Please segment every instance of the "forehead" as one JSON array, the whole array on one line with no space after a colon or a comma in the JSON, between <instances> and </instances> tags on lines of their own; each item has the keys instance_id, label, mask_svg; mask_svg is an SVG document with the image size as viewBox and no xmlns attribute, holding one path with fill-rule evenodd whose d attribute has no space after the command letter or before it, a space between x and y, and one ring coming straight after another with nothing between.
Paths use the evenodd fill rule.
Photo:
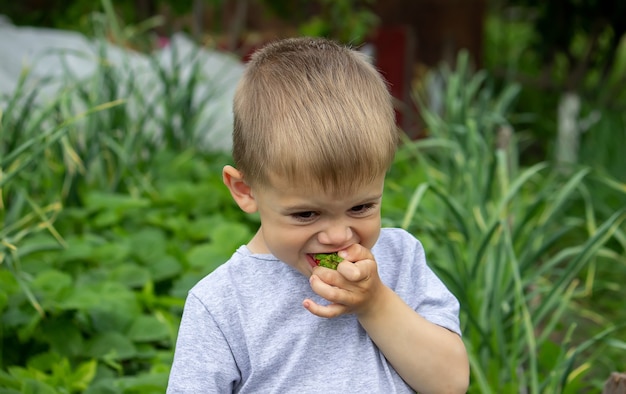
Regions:
<instances>
[{"instance_id":1,"label":"forehead","mask_svg":"<svg viewBox=\"0 0 626 394\"><path fill-rule=\"evenodd\" d=\"M355 200L371 198L382 194L384 185L385 173L375 177L370 181L352 184L347 187L342 187L339 184L334 187L329 187L313 181L302 178L296 180L292 180L276 175L270 175L269 180L269 184L265 187L282 196L304 199L331 200Z\"/></svg>"}]
</instances>

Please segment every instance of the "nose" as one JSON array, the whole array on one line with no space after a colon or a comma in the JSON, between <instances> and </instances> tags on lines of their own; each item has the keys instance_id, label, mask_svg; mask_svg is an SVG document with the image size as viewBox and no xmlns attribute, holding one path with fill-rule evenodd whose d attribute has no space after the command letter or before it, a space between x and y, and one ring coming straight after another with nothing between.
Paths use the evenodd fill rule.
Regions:
<instances>
[{"instance_id":1,"label":"nose","mask_svg":"<svg viewBox=\"0 0 626 394\"><path fill-rule=\"evenodd\" d=\"M350 226L340 221L336 221L328 224L318 235L318 239L320 243L325 245L340 246L346 245L353 237L353 232Z\"/></svg>"}]
</instances>

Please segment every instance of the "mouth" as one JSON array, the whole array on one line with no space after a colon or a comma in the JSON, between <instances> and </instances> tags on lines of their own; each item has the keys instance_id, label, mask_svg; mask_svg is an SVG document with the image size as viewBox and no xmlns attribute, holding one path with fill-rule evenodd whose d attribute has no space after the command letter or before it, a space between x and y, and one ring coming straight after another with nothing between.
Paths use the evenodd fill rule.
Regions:
<instances>
[{"instance_id":1,"label":"mouth","mask_svg":"<svg viewBox=\"0 0 626 394\"><path fill-rule=\"evenodd\" d=\"M315 254L311 253L307 253L306 256L307 261L311 267L312 268L314 268L318 266L318 264L316 260L315 259Z\"/></svg>"}]
</instances>

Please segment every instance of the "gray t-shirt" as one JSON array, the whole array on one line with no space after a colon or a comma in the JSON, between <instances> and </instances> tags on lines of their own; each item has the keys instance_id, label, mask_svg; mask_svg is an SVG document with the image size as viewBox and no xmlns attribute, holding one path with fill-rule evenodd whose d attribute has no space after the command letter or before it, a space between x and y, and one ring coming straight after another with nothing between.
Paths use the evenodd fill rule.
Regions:
<instances>
[{"instance_id":1,"label":"gray t-shirt","mask_svg":"<svg viewBox=\"0 0 626 394\"><path fill-rule=\"evenodd\" d=\"M317 317L304 309L301 302L307 297L319 303L328 303L313 292L306 277L272 255L253 254L243 245L236 252L231 259L190 289L181 322L167 392L176 393L412 393L411 388L403 381L369 337L353 314L330 319ZM377 261L379 274L383 282L392 289L410 306L426 319L459 334L458 302L426 264L424 251L418 240L404 230L387 228L381 230L380 236L372 251Z\"/></svg>"}]
</instances>

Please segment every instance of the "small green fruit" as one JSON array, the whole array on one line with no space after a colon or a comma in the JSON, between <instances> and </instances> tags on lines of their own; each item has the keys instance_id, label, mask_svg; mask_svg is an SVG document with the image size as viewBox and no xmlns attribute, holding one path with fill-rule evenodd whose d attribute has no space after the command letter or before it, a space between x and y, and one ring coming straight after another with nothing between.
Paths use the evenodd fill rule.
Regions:
<instances>
[{"instance_id":1,"label":"small green fruit","mask_svg":"<svg viewBox=\"0 0 626 394\"><path fill-rule=\"evenodd\" d=\"M317 265L335 270L336 270L338 265L343 259L336 253L331 253L327 254L323 253L317 254L314 255L314 259Z\"/></svg>"}]
</instances>

